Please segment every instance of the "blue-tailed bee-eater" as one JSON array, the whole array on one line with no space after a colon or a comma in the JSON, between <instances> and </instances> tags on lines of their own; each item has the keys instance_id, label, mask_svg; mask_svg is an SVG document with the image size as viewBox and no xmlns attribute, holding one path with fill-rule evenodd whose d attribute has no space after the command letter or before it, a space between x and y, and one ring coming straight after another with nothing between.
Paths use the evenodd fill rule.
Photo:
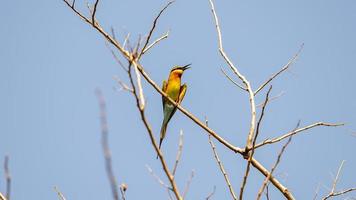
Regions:
<instances>
[{"instance_id":1,"label":"blue-tailed bee-eater","mask_svg":"<svg viewBox=\"0 0 356 200\"><path fill-rule=\"evenodd\" d=\"M181 66L174 66L170 72L167 82L166 80L163 81L162 90L164 92L173 100L177 103L180 104L182 101L185 95L187 89L187 85L185 84L181 85L181 79L183 72L187 69L189 69L191 64L187 64L189 65ZM161 145L164 138L165 138L167 126L170 120L176 111L177 107L171 103L168 99L163 96L162 95L163 110L163 114L164 116L161 128L160 134L160 138L159 149L161 148Z\"/></svg>"}]
</instances>

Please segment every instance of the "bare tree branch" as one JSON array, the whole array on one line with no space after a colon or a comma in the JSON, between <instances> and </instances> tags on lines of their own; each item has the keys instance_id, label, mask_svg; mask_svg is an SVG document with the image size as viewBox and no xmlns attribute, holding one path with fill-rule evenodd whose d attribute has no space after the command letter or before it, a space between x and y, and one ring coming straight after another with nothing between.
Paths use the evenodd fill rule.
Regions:
<instances>
[{"instance_id":1,"label":"bare tree branch","mask_svg":"<svg viewBox=\"0 0 356 200\"><path fill-rule=\"evenodd\" d=\"M157 39L149 45L144 49L143 48L142 55L144 54L149 50L155 45L159 43L161 41L167 38L168 38L169 34L169 31L166 32L166 33Z\"/></svg>"},{"instance_id":2,"label":"bare tree branch","mask_svg":"<svg viewBox=\"0 0 356 200\"><path fill-rule=\"evenodd\" d=\"M246 149L251 147L253 138L253 135L255 131L256 113L255 106L254 93L251 87L249 82L239 71L234 65L225 52L223 48L221 32L217 15L215 10L214 5L212 0L209 0L211 5L211 10L215 20L215 24L218 36L219 50L219 51L221 55L235 75L237 75L240 80L242 81L245 86L246 89L249 94L249 98L251 111L251 117L250 128L247 140Z\"/></svg>"},{"instance_id":3,"label":"bare tree branch","mask_svg":"<svg viewBox=\"0 0 356 200\"><path fill-rule=\"evenodd\" d=\"M189 178L186 184L183 194L183 198L184 200L189 190L190 186L191 183L194 176L194 170L192 170Z\"/></svg>"},{"instance_id":4,"label":"bare tree branch","mask_svg":"<svg viewBox=\"0 0 356 200\"><path fill-rule=\"evenodd\" d=\"M258 88L254 93L254 95L258 95L256 94L260 91L270 82L280 74L285 71L295 62L299 55L302 49L303 49L304 43L303 43L298 51L281 70L274 74Z\"/></svg>"},{"instance_id":5,"label":"bare tree branch","mask_svg":"<svg viewBox=\"0 0 356 200\"><path fill-rule=\"evenodd\" d=\"M138 54L138 59L143 55L146 50L147 52L146 48L148 44L150 41L151 35L152 37L153 31L154 31L158 20L162 13L173 3L175 2L173 1L169 1L165 7L161 10L154 20L151 28L148 35L144 45L139 55Z\"/></svg>"},{"instance_id":6,"label":"bare tree branch","mask_svg":"<svg viewBox=\"0 0 356 200\"><path fill-rule=\"evenodd\" d=\"M11 188L11 177L9 167L9 157L10 156L6 155L4 161L4 171L6 183L6 199L9 200L10 200Z\"/></svg>"},{"instance_id":7,"label":"bare tree branch","mask_svg":"<svg viewBox=\"0 0 356 200\"><path fill-rule=\"evenodd\" d=\"M294 130L283 135L282 136L271 139L267 139L262 142L258 144L254 147L256 149L260 147L268 144L272 144L280 141L296 134L307 130L315 127L322 126L335 127L339 126L343 126L345 124L341 123L335 124L322 122L319 122L306 126L305 127Z\"/></svg>"},{"instance_id":8,"label":"bare tree branch","mask_svg":"<svg viewBox=\"0 0 356 200\"><path fill-rule=\"evenodd\" d=\"M337 192L333 192L335 193L330 194L322 199L323 200L325 200L333 197L342 195L353 191L356 191L356 188L351 188L341 191Z\"/></svg>"},{"instance_id":9,"label":"bare tree branch","mask_svg":"<svg viewBox=\"0 0 356 200\"><path fill-rule=\"evenodd\" d=\"M270 100L266 103L269 103L276 100L277 99L285 94L285 92L283 91L278 94L268 99ZM264 104L264 102L261 103L256 105L257 109L259 107L262 107Z\"/></svg>"},{"instance_id":10,"label":"bare tree branch","mask_svg":"<svg viewBox=\"0 0 356 200\"><path fill-rule=\"evenodd\" d=\"M215 187L214 185L213 190L206 198L206 200L208 200L214 195L216 190L216 185Z\"/></svg>"},{"instance_id":11,"label":"bare tree branch","mask_svg":"<svg viewBox=\"0 0 356 200\"><path fill-rule=\"evenodd\" d=\"M343 160L340 165L334 180L333 181L332 188L328 195L323 198L322 200L326 200L333 197L338 196L354 191L356 191L356 188L351 188L337 192L335 192L337 183L339 179L340 174L345 161L346 160Z\"/></svg>"},{"instance_id":12,"label":"bare tree branch","mask_svg":"<svg viewBox=\"0 0 356 200\"><path fill-rule=\"evenodd\" d=\"M183 132L181 129L179 139L178 149L175 162L172 172L172 174L174 177L176 172L180 159L182 154L183 144Z\"/></svg>"},{"instance_id":13,"label":"bare tree branch","mask_svg":"<svg viewBox=\"0 0 356 200\"><path fill-rule=\"evenodd\" d=\"M237 198L234 190L229 179L228 175L225 170L223 164L220 159L217 153L216 148L212 140L211 141L211 137L209 134L209 142L213 151L214 155L214 157L220 169L220 170L224 177L226 183L228 187L229 191L231 195L234 200L237 200Z\"/></svg>"},{"instance_id":14,"label":"bare tree branch","mask_svg":"<svg viewBox=\"0 0 356 200\"><path fill-rule=\"evenodd\" d=\"M162 186L166 188L171 188L166 184L165 184L163 180L156 174L154 172L150 166L146 164L146 167L149 172L156 181Z\"/></svg>"},{"instance_id":15,"label":"bare tree branch","mask_svg":"<svg viewBox=\"0 0 356 200\"><path fill-rule=\"evenodd\" d=\"M241 89L247 91L247 89L242 86L231 78L223 69L224 68L220 68L222 72L228 80L229 80L235 85Z\"/></svg>"},{"instance_id":16,"label":"bare tree branch","mask_svg":"<svg viewBox=\"0 0 356 200\"><path fill-rule=\"evenodd\" d=\"M113 197L114 200L119 200L118 186L112 167L112 163L111 152L109 146L108 133L107 114L106 107L106 103L101 90L100 89L96 89L95 93L97 97L99 104L100 110L100 114L101 134L101 140L103 152L105 160L105 163L106 171L111 188L112 193Z\"/></svg>"},{"instance_id":17,"label":"bare tree branch","mask_svg":"<svg viewBox=\"0 0 356 200\"><path fill-rule=\"evenodd\" d=\"M92 16L92 23L94 27L95 21L95 17L97 9L97 8L99 1L100 0L96 0L94 5L93 12L91 18Z\"/></svg>"},{"instance_id":18,"label":"bare tree branch","mask_svg":"<svg viewBox=\"0 0 356 200\"><path fill-rule=\"evenodd\" d=\"M59 199L62 200L66 200L65 196L61 193L63 192L60 192L58 188L55 186L54 189L55 190L57 194Z\"/></svg>"},{"instance_id":19,"label":"bare tree branch","mask_svg":"<svg viewBox=\"0 0 356 200\"><path fill-rule=\"evenodd\" d=\"M282 156L286 148L290 143L292 139L292 136L289 136L289 138L287 142L285 143L280 152L274 165L271 170L269 174L265 179L257 195L257 198L255 199L259 200L261 196L273 173L279 163ZM299 126L300 122L301 121L299 121L295 129Z\"/></svg>"},{"instance_id":20,"label":"bare tree branch","mask_svg":"<svg viewBox=\"0 0 356 200\"><path fill-rule=\"evenodd\" d=\"M272 87L271 85L266 95L265 101L264 101L261 112L260 117L257 124L256 131L253 141L251 152L248 156L248 160L246 168L244 178L243 176L243 181L241 185L240 190L239 200L241 200L243 199L243 195L244 189L246 185L248 176L250 171L251 161L255 151L254 147L256 143L257 138L259 133L260 127L264 114L266 106L269 100L269 95L272 89Z\"/></svg>"},{"instance_id":21,"label":"bare tree branch","mask_svg":"<svg viewBox=\"0 0 356 200\"><path fill-rule=\"evenodd\" d=\"M208 137L210 145L212 149L214 156L215 159L223 176L228 187L230 193L233 199L236 200L237 198L235 194L235 192L233 188L229 179L228 175L225 170L223 164L220 159L216 150L216 146L215 145L211 139L211 135L208 136ZM208 125L208 120L206 116L205 118L205 123L207 127ZM215 192L215 189L214 190Z\"/></svg>"}]
</instances>

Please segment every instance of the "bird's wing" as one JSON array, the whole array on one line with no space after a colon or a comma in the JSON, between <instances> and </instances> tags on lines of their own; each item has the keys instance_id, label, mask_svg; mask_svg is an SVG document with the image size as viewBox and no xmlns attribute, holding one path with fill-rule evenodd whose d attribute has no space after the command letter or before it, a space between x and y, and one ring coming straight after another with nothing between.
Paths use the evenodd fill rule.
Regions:
<instances>
[{"instance_id":1,"label":"bird's wing","mask_svg":"<svg viewBox=\"0 0 356 200\"><path fill-rule=\"evenodd\" d=\"M171 104L166 104L164 107L166 113L168 114L167 119L167 123L169 122L172 117L175 113L177 109L177 107ZM179 96L176 102L179 104L181 103L185 95L187 89L187 85L185 84L181 86ZM166 101L168 101L167 99Z\"/></svg>"},{"instance_id":2,"label":"bird's wing","mask_svg":"<svg viewBox=\"0 0 356 200\"><path fill-rule=\"evenodd\" d=\"M186 93L187 87L187 85L185 84L183 84L180 89L179 97L178 98L177 102L179 105L182 101Z\"/></svg>"},{"instance_id":3,"label":"bird's wing","mask_svg":"<svg viewBox=\"0 0 356 200\"><path fill-rule=\"evenodd\" d=\"M162 86L162 91L165 92L166 92L167 86L167 82L168 81L164 80ZM162 100L163 110L165 105L166 100L167 99L163 96L162 95Z\"/></svg>"}]
</instances>

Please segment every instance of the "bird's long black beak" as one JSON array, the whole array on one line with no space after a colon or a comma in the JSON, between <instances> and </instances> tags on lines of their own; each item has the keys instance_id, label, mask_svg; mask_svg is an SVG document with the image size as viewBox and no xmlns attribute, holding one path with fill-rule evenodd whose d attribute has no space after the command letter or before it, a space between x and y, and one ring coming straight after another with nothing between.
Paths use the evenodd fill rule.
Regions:
<instances>
[{"instance_id":1,"label":"bird's long black beak","mask_svg":"<svg viewBox=\"0 0 356 200\"><path fill-rule=\"evenodd\" d=\"M183 71L189 69L191 67L188 67L192 64L188 64L182 67L182 69Z\"/></svg>"}]
</instances>

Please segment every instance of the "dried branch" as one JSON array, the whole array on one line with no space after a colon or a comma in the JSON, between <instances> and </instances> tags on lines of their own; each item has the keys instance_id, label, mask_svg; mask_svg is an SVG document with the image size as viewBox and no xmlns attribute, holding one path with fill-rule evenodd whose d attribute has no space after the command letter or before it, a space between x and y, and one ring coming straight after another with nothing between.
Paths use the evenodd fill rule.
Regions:
<instances>
[{"instance_id":1,"label":"dried branch","mask_svg":"<svg viewBox=\"0 0 356 200\"><path fill-rule=\"evenodd\" d=\"M136 64L134 64L134 69L136 77L137 86L138 88L138 95L140 104L139 108L140 110L144 110L145 106L145 101L143 93L142 83L141 80L141 76L139 72Z\"/></svg>"},{"instance_id":2,"label":"dried branch","mask_svg":"<svg viewBox=\"0 0 356 200\"><path fill-rule=\"evenodd\" d=\"M222 73L223 73L228 80L229 80L235 85L241 89L247 91L247 89L242 86L231 78L223 69L222 67L221 69Z\"/></svg>"},{"instance_id":3,"label":"dried branch","mask_svg":"<svg viewBox=\"0 0 356 200\"><path fill-rule=\"evenodd\" d=\"M283 91L278 94L268 99L270 100L266 103L269 103L276 100L277 99L285 94L285 92ZM262 107L264 104L264 102L261 103L256 105L257 109L259 107Z\"/></svg>"},{"instance_id":4,"label":"dried branch","mask_svg":"<svg viewBox=\"0 0 356 200\"><path fill-rule=\"evenodd\" d=\"M228 187L229 191L231 195L234 200L237 200L237 198L234 190L229 179L228 175L225 170L223 164L220 159L217 153L216 148L212 140L211 141L211 137L209 134L209 142L213 151L214 155L214 157L220 169L220 170L224 177L226 183Z\"/></svg>"},{"instance_id":5,"label":"dried branch","mask_svg":"<svg viewBox=\"0 0 356 200\"><path fill-rule=\"evenodd\" d=\"M329 199L329 198L342 195L353 191L356 191L356 188L350 188L342 191L336 192L335 192L331 194L330 194L322 199L323 200Z\"/></svg>"},{"instance_id":6,"label":"dried branch","mask_svg":"<svg viewBox=\"0 0 356 200\"><path fill-rule=\"evenodd\" d=\"M212 0L209 0L211 5L211 10L215 20L215 24L218 36L219 50L219 51L221 55L229 66L233 73L238 76L238 78L242 81L245 86L246 89L249 94L249 98L251 110L251 117L250 128L247 140L246 149L251 147L253 138L253 133L254 135L255 129L256 113L255 106L254 93L251 87L249 82L238 70L234 65L225 52L223 48L221 32L217 15Z\"/></svg>"},{"instance_id":7,"label":"dried branch","mask_svg":"<svg viewBox=\"0 0 356 200\"><path fill-rule=\"evenodd\" d=\"M183 145L183 132L181 129L180 133L179 142L178 149L175 162L174 167L172 171L172 175L175 176L176 170L178 166L182 153Z\"/></svg>"},{"instance_id":8,"label":"dried branch","mask_svg":"<svg viewBox=\"0 0 356 200\"><path fill-rule=\"evenodd\" d=\"M337 196L341 195L354 191L356 191L356 188L351 188L337 192L335 192L337 183L339 179L340 174L345 161L346 160L343 160L340 165L334 180L333 181L332 188L328 195L323 198L322 200L324 200Z\"/></svg>"},{"instance_id":9,"label":"dried branch","mask_svg":"<svg viewBox=\"0 0 356 200\"><path fill-rule=\"evenodd\" d=\"M149 50L155 45L159 43L161 41L167 38L168 38L169 34L169 31L166 32L166 33L157 39L149 45L144 49L143 48L142 55L144 54Z\"/></svg>"},{"instance_id":10,"label":"dried branch","mask_svg":"<svg viewBox=\"0 0 356 200\"><path fill-rule=\"evenodd\" d=\"M6 198L0 191L0 200L6 200Z\"/></svg>"},{"instance_id":11,"label":"dried branch","mask_svg":"<svg viewBox=\"0 0 356 200\"><path fill-rule=\"evenodd\" d=\"M101 90L97 88L95 92L99 103L100 110L100 114L101 134L101 140L103 152L105 160L105 162L106 172L108 177L112 192L113 198L115 200L119 200L118 186L112 167L112 163L111 152L109 147L108 134L107 114L106 107L106 103Z\"/></svg>"},{"instance_id":12,"label":"dried branch","mask_svg":"<svg viewBox=\"0 0 356 200\"><path fill-rule=\"evenodd\" d=\"M322 126L335 127L339 126L343 126L345 124L341 123L335 124L322 122L318 122L313 124L312 124L299 129L294 130L283 135L282 136L271 139L266 139L262 142L258 144L254 147L256 149L260 147L268 144L272 144L280 141L296 134L307 130L315 127Z\"/></svg>"},{"instance_id":13,"label":"dried branch","mask_svg":"<svg viewBox=\"0 0 356 200\"><path fill-rule=\"evenodd\" d=\"M156 174L154 172L150 166L146 164L146 167L149 172L156 181L162 186L166 188L171 188L166 184L165 184L163 180L161 180L159 176Z\"/></svg>"},{"instance_id":14,"label":"dried branch","mask_svg":"<svg viewBox=\"0 0 356 200\"><path fill-rule=\"evenodd\" d=\"M92 23L94 27L95 21L95 17L97 9L97 8L99 1L100 0L96 0L96 2L95 2L92 14L91 19L92 17Z\"/></svg>"},{"instance_id":15,"label":"dried branch","mask_svg":"<svg viewBox=\"0 0 356 200\"><path fill-rule=\"evenodd\" d=\"M138 54L138 59L143 55L146 50L147 52L146 48L148 44L150 41L151 35L152 37L153 31L154 31L158 20L162 13L173 3L175 2L173 1L169 1L165 7L161 10L154 20L151 28L148 35L144 45L139 55Z\"/></svg>"},{"instance_id":16,"label":"dried branch","mask_svg":"<svg viewBox=\"0 0 356 200\"><path fill-rule=\"evenodd\" d=\"M254 145L255 146L257 138L259 133L260 127L264 114L266 106L269 100L269 95L272 89L272 87L271 85L266 95L265 100L263 104L261 112L260 117L257 124L256 131L253 141L251 152L248 156L248 160L246 168L244 178L243 176L243 181L241 185L240 190L239 200L241 200L243 199L243 195L244 189L246 185L248 176L250 171L251 161L255 151Z\"/></svg>"},{"instance_id":17,"label":"dried branch","mask_svg":"<svg viewBox=\"0 0 356 200\"><path fill-rule=\"evenodd\" d=\"M117 80L117 82L120 86L120 90L124 90L129 92L132 93L133 93L133 89L131 88L117 77L118 76L114 76L113 78L116 82Z\"/></svg>"},{"instance_id":18,"label":"dried branch","mask_svg":"<svg viewBox=\"0 0 356 200\"><path fill-rule=\"evenodd\" d=\"M6 155L4 161L4 171L6 183L6 193L5 195L7 200L10 200L11 188L11 177L9 167L9 157L10 156Z\"/></svg>"},{"instance_id":19,"label":"dried branch","mask_svg":"<svg viewBox=\"0 0 356 200\"><path fill-rule=\"evenodd\" d=\"M188 180L185 187L183 194L183 198L184 200L189 190L190 186L191 183L194 176L194 171L193 169Z\"/></svg>"},{"instance_id":20,"label":"dried branch","mask_svg":"<svg viewBox=\"0 0 356 200\"><path fill-rule=\"evenodd\" d=\"M55 185L54 189L56 192L60 200L66 200L66 198L64 196L62 192L60 192L60 191Z\"/></svg>"},{"instance_id":21,"label":"dried branch","mask_svg":"<svg viewBox=\"0 0 356 200\"><path fill-rule=\"evenodd\" d=\"M206 200L208 200L214 195L216 190L216 185L215 187L214 185L213 190L206 198Z\"/></svg>"},{"instance_id":22,"label":"dried branch","mask_svg":"<svg viewBox=\"0 0 356 200\"><path fill-rule=\"evenodd\" d=\"M114 58L114 59L125 72L129 71L128 70L122 63L118 57L115 53L110 47L108 42L105 42L106 46L109 50Z\"/></svg>"},{"instance_id":23,"label":"dried branch","mask_svg":"<svg viewBox=\"0 0 356 200\"><path fill-rule=\"evenodd\" d=\"M270 82L280 74L285 71L295 62L299 55L302 49L303 49L304 43L303 43L298 51L288 62L281 70L274 74L258 88L254 93L254 95L257 95L258 91L259 92Z\"/></svg>"},{"instance_id":24,"label":"dried branch","mask_svg":"<svg viewBox=\"0 0 356 200\"><path fill-rule=\"evenodd\" d=\"M270 180L270 178L275 170L280 161L281 158L286 148L290 143L292 139L292 136L290 136L288 140L283 146L279 154L278 155L277 159L269 174L265 179L257 195L257 200L259 200L260 199L263 192L266 186ZM295 129L297 129L297 126L298 128L300 122L299 121Z\"/></svg>"}]
</instances>

